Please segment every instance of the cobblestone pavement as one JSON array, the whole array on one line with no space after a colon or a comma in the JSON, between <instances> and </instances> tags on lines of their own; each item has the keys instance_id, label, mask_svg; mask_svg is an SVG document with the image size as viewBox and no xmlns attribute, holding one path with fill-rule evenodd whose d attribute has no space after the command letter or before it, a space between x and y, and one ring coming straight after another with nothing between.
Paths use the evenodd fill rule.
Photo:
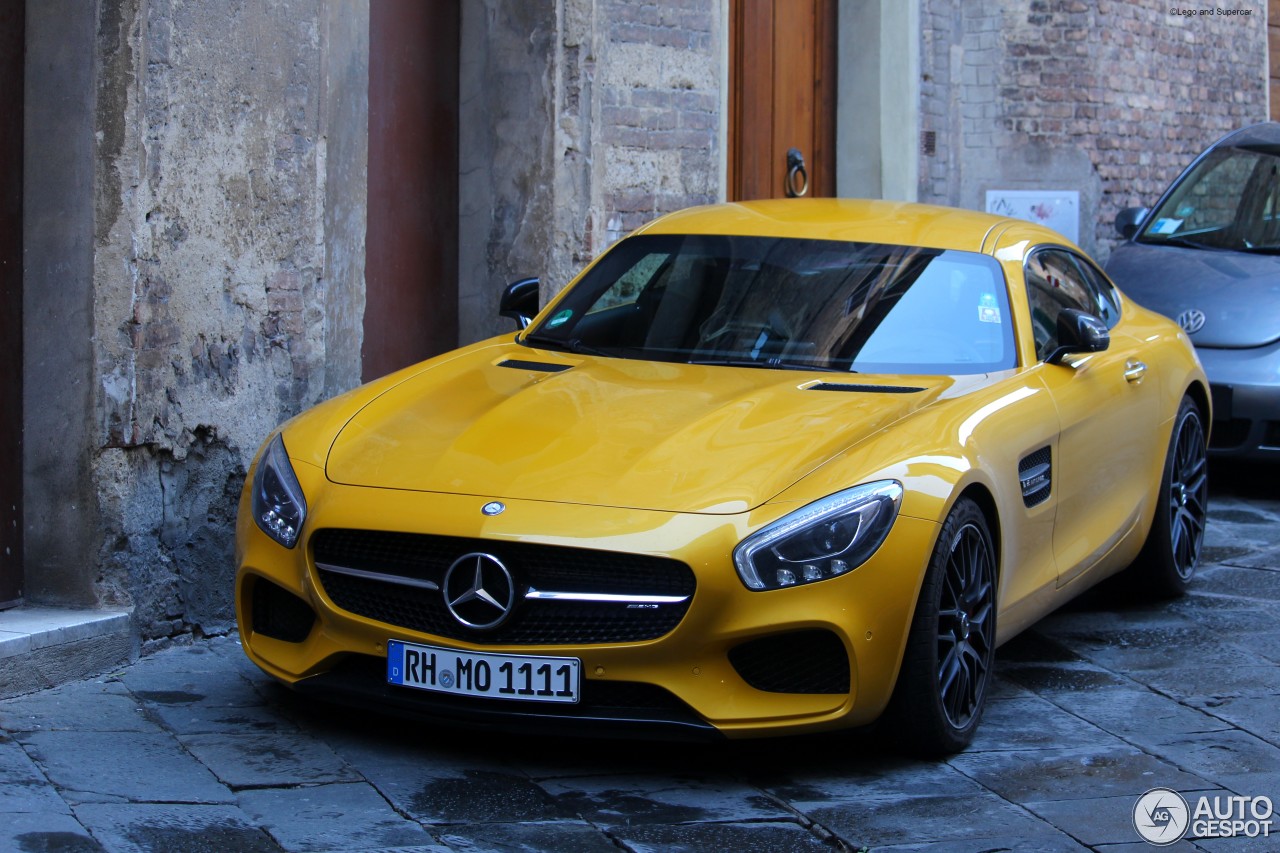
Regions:
<instances>
[{"instance_id":1,"label":"cobblestone pavement","mask_svg":"<svg viewBox=\"0 0 1280 853\"><path fill-rule=\"evenodd\" d=\"M1141 603L1107 584L1001 649L997 688L973 748L945 762L922 762L899 757L868 734L707 745L537 739L461 732L308 706L248 664L234 638L217 638L158 653L114 674L0 702L0 851L269 851L710 850L1043 851L1148 849L1131 823L1136 798L1153 787L1173 788L1195 807L1200 795L1280 798L1280 510L1273 469L1216 469L1205 566L1190 596L1173 603ZM1182 840L1171 850L1280 850L1280 818L1274 819L1277 838Z\"/></svg>"}]
</instances>

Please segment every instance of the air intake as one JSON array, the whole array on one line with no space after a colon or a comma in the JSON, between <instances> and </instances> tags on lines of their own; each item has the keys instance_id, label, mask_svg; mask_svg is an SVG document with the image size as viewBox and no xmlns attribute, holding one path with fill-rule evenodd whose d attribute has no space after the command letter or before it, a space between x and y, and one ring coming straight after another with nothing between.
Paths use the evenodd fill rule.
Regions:
<instances>
[{"instance_id":1,"label":"air intake","mask_svg":"<svg viewBox=\"0 0 1280 853\"><path fill-rule=\"evenodd\" d=\"M926 390L921 387L888 385L844 383L820 382L806 388L805 390L822 391L871 393L902 394L916 393Z\"/></svg>"},{"instance_id":2,"label":"air intake","mask_svg":"<svg viewBox=\"0 0 1280 853\"><path fill-rule=\"evenodd\" d=\"M498 366L507 368L539 372L556 373L570 369L572 365L557 364L517 359L508 359L499 363Z\"/></svg>"},{"instance_id":3,"label":"air intake","mask_svg":"<svg viewBox=\"0 0 1280 853\"><path fill-rule=\"evenodd\" d=\"M1051 495L1051 449L1047 446L1024 457L1019 464L1019 476L1024 503L1029 508L1044 502Z\"/></svg>"}]
</instances>

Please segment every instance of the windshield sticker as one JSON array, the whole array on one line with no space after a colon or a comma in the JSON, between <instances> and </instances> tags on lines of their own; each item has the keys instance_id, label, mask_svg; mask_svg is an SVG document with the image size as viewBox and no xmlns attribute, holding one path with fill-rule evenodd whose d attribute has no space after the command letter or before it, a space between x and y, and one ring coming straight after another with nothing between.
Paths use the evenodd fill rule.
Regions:
<instances>
[{"instance_id":1,"label":"windshield sticker","mask_svg":"<svg viewBox=\"0 0 1280 853\"><path fill-rule=\"evenodd\" d=\"M1167 235L1175 233L1180 227L1184 220L1180 219L1162 218L1155 223L1152 229L1152 234L1163 235Z\"/></svg>"},{"instance_id":2,"label":"windshield sticker","mask_svg":"<svg viewBox=\"0 0 1280 853\"><path fill-rule=\"evenodd\" d=\"M547 323L547 328L552 329L556 328L564 324L572 317L574 313L572 309L565 309L552 316Z\"/></svg>"},{"instance_id":3,"label":"windshield sticker","mask_svg":"<svg viewBox=\"0 0 1280 853\"><path fill-rule=\"evenodd\" d=\"M980 322L998 324L1001 322L999 308L996 303L995 295L991 293L981 293L978 309L978 318Z\"/></svg>"}]
</instances>

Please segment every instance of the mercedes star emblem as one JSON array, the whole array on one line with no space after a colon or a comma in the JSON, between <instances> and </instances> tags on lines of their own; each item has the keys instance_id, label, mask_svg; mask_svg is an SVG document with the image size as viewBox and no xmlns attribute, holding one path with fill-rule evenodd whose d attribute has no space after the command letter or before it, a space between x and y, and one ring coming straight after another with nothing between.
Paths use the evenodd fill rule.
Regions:
<instances>
[{"instance_id":1,"label":"mercedes star emblem","mask_svg":"<svg viewBox=\"0 0 1280 853\"><path fill-rule=\"evenodd\" d=\"M1204 313L1197 309L1188 309L1179 314L1177 318L1177 322L1182 329L1188 334L1195 334L1205 325L1206 317Z\"/></svg>"},{"instance_id":2,"label":"mercedes star emblem","mask_svg":"<svg viewBox=\"0 0 1280 853\"><path fill-rule=\"evenodd\" d=\"M481 512L486 516L495 516L500 514L506 509L505 504L499 501L494 501L487 503L482 507Z\"/></svg>"},{"instance_id":3,"label":"mercedes star emblem","mask_svg":"<svg viewBox=\"0 0 1280 853\"><path fill-rule=\"evenodd\" d=\"M516 586L510 571L498 558L486 553L469 553L455 560L444 576L442 589L447 609L462 626L480 630L496 628L508 618L515 604Z\"/></svg>"}]
</instances>

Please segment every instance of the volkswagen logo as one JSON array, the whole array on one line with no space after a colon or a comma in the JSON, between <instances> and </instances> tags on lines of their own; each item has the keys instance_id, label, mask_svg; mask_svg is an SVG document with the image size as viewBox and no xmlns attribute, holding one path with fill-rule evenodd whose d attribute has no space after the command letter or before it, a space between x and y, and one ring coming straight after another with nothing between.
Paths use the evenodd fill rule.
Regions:
<instances>
[{"instance_id":1,"label":"volkswagen logo","mask_svg":"<svg viewBox=\"0 0 1280 853\"><path fill-rule=\"evenodd\" d=\"M1188 334L1193 334L1197 332L1205 325L1206 317L1204 313L1197 309L1188 309L1179 314L1177 318L1177 322L1182 329Z\"/></svg>"},{"instance_id":2,"label":"volkswagen logo","mask_svg":"<svg viewBox=\"0 0 1280 853\"><path fill-rule=\"evenodd\" d=\"M457 559L448 569L443 580L442 590L447 608L454 618L463 626L479 630L495 629L508 618L515 604L516 586L510 571L498 558L486 553L469 553Z\"/></svg>"}]
</instances>

